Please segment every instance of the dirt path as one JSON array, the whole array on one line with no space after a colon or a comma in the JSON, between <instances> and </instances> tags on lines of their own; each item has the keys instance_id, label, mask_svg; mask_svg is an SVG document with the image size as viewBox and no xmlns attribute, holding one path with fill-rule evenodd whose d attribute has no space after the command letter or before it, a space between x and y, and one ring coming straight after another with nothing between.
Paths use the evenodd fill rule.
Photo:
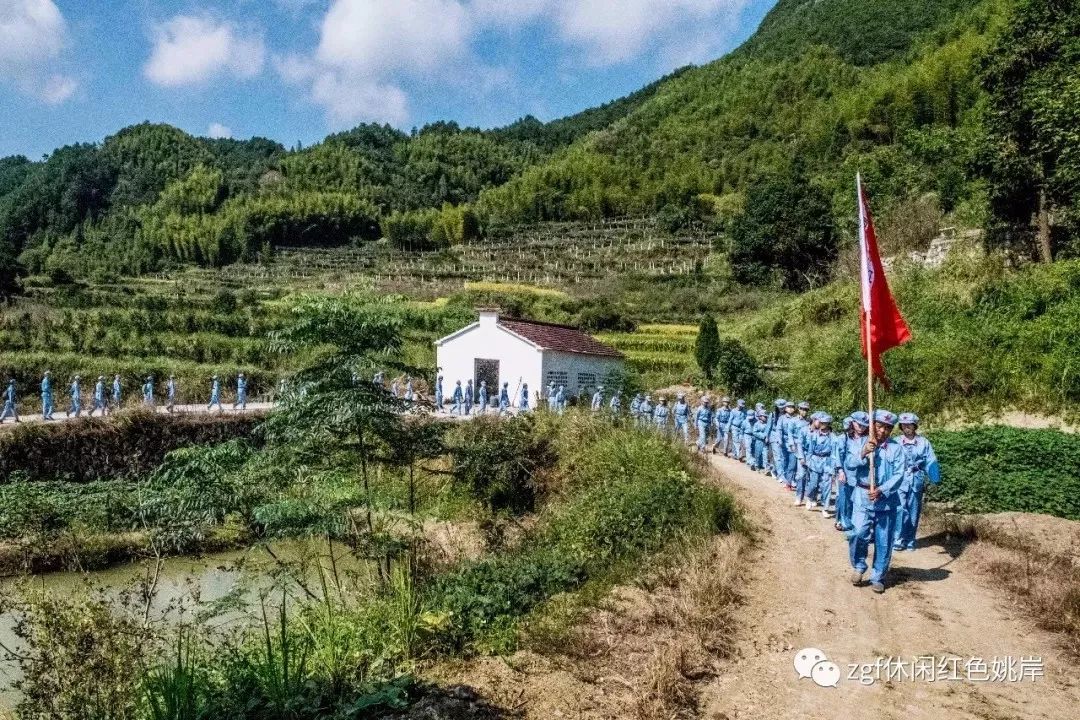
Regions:
<instances>
[{"instance_id":1,"label":"dirt path","mask_svg":"<svg viewBox=\"0 0 1080 720\"><path fill-rule=\"evenodd\" d=\"M209 411L204 404L195 405L176 405L174 411L178 414L209 414L219 412L217 408ZM54 410L52 423L60 423L75 419L64 414L68 404L60 406ZM275 404L267 402L248 402L246 411L265 411L273 408ZM39 424L43 422L40 412L36 413L20 414L21 423ZM233 409L230 403L223 406L222 413L227 414L241 413L245 410ZM0 426L0 429L18 426L11 418L7 418ZM162 405L155 406L155 412L164 414L169 411ZM90 417L85 404L81 417ZM100 412L93 416L100 417Z\"/></svg>"},{"instance_id":2,"label":"dirt path","mask_svg":"<svg viewBox=\"0 0 1080 720\"><path fill-rule=\"evenodd\" d=\"M758 544L749 560L744 605L736 614L738 633L736 658L703 691L700 707L704 718L822 718L867 717L909 720L951 718L1077 718L1080 699L1075 663L1062 654L1053 636L1039 630L966 560L962 545L940 536L922 536L918 550L894 554L889 589L878 597L867 587L852 587L845 539L821 513L792 508L792 497L775 480L753 472L735 461L715 457L714 465L735 489L759 530ZM913 658L959 656L961 678L967 658L1042 657L1045 677L1028 682L930 682L908 679L864 685L848 678L848 663L873 663L877 657ZM793 666L795 651L807 647L820 648L844 673L837 687L818 687L810 678L800 680Z\"/></svg>"}]
</instances>

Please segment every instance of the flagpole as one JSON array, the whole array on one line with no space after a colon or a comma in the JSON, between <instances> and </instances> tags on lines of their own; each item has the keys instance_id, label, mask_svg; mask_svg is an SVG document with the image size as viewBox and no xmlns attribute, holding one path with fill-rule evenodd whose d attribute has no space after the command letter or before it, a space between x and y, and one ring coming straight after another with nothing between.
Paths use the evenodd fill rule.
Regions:
<instances>
[{"instance_id":1,"label":"flagpole","mask_svg":"<svg viewBox=\"0 0 1080 720\"><path fill-rule=\"evenodd\" d=\"M860 300L864 316L867 369L867 384L869 427L869 440L875 440L874 406L873 393L873 357L871 324L872 320L871 309L872 303L866 303ZM863 285L868 282L868 267L869 259L867 255L865 217L867 210L864 205L864 199L861 183L861 173L857 173L857 204L859 215L859 222L861 261L861 273L860 284ZM870 492L874 491L876 486L875 453L871 452L869 456L869 474ZM861 296L865 298L865 293L870 289L864 287Z\"/></svg>"}]
</instances>

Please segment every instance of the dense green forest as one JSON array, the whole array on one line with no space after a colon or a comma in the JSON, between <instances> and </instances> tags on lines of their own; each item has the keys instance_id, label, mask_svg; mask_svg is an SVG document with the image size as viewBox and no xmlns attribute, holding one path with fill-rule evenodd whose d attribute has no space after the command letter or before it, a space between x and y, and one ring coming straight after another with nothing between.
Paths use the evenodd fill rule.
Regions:
<instances>
[{"instance_id":1,"label":"dense green forest","mask_svg":"<svg viewBox=\"0 0 1080 720\"><path fill-rule=\"evenodd\" d=\"M909 0L780 0L751 39L728 56L702 67L686 67L620 100L545 124L529 116L504 128L480 130L442 121L408 133L386 126L362 125L307 148L286 148L272 140L199 139L167 125L142 124L126 128L99 143L64 146L36 163L22 157L0 158L0 296L19 291L21 275L46 275L55 285L84 277L100 281L186 263L214 266L258 260L282 246L333 246L384 239L406 249L436 248L479 239L499 227L553 220L584 220L650 214L672 228L702 222L730 254L736 280L799 289L826 278L851 232L856 169L864 175L892 251L923 243L944 223L988 229L987 243L1021 258L1048 259L1076 254L1080 190L1080 75L1080 8L1064 0L944 0L930 4ZM805 228L776 251L769 239L796 225ZM797 277L790 270L790 257L799 257Z\"/></svg>"}]
</instances>

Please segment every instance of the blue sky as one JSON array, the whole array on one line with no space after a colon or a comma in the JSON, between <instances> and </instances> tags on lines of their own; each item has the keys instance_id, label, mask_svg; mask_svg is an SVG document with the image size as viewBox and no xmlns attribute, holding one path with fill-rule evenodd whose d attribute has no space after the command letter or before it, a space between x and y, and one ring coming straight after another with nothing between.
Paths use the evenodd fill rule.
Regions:
<instances>
[{"instance_id":1,"label":"blue sky","mask_svg":"<svg viewBox=\"0 0 1080 720\"><path fill-rule=\"evenodd\" d=\"M680 65L714 60L750 35L774 0L241 0L178 2L147 0L0 0L0 155L23 154L35 159L63 144L100 140L125 126L145 120L170 123L197 135L266 136L288 145L315 143L328 133L364 122L388 122L405 130L439 119L484 127L500 126L529 113L547 121L625 95Z\"/></svg>"}]
</instances>

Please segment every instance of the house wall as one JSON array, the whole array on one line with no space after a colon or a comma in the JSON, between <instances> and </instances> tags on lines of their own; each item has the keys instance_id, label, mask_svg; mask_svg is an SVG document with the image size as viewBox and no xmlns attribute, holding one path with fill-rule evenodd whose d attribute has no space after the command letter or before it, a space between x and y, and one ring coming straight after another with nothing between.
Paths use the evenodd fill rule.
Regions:
<instances>
[{"instance_id":1,"label":"house wall","mask_svg":"<svg viewBox=\"0 0 1080 720\"><path fill-rule=\"evenodd\" d=\"M499 360L499 387L504 382L508 382L512 403L516 406L521 381L528 384L531 396L530 405L535 407L535 391L539 388L541 377L542 353L532 345L518 338L492 322L486 322L482 316L479 324L471 329L452 337L436 347L436 363L440 374L444 375L444 392L447 398L451 396L457 380L461 380L463 388L471 378L476 386L475 369L475 359L479 358ZM489 397L497 401L499 388L489 388Z\"/></svg>"},{"instance_id":2,"label":"house wall","mask_svg":"<svg viewBox=\"0 0 1080 720\"><path fill-rule=\"evenodd\" d=\"M553 380L557 385L564 384L570 396L577 396L584 390L590 397L595 390L597 384L606 384L610 374L621 371L623 364L620 359L607 357L561 352L549 350L543 353L542 374L542 392L546 393L547 384Z\"/></svg>"}]
</instances>

